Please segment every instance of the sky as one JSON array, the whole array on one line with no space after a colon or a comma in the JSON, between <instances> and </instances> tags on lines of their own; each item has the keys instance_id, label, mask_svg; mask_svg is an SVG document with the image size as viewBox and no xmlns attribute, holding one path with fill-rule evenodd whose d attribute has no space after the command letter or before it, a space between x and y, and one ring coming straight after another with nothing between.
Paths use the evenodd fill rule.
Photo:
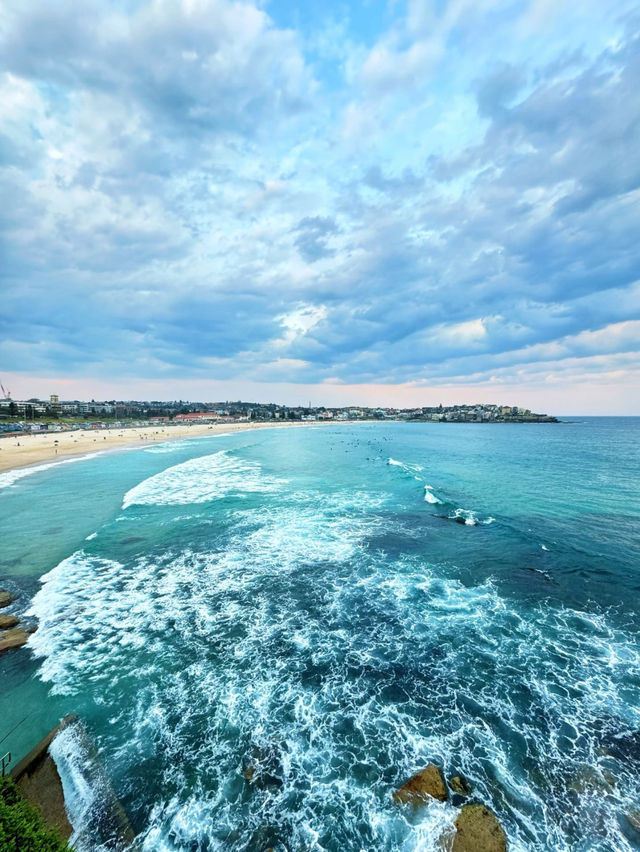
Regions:
<instances>
[{"instance_id":1,"label":"sky","mask_svg":"<svg viewBox=\"0 0 640 852\"><path fill-rule=\"evenodd\" d=\"M640 414L640 0L402 0L229 2L224 0L0 0L0 379L16 398L60 394L61 398L234 399L322 404L421 405L495 401L553 413Z\"/></svg>"}]
</instances>

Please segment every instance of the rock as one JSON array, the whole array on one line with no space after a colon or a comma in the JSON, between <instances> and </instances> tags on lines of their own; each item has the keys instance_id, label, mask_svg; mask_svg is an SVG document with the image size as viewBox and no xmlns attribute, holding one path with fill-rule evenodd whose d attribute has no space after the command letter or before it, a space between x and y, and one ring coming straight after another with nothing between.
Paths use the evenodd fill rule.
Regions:
<instances>
[{"instance_id":1,"label":"rock","mask_svg":"<svg viewBox=\"0 0 640 852\"><path fill-rule=\"evenodd\" d=\"M458 775L453 777L449 781L449 785L454 792L465 797L471 795L472 791L471 784L466 779Z\"/></svg>"},{"instance_id":2,"label":"rock","mask_svg":"<svg viewBox=\"0 0 640 852\"><path fill-rule=\"evenodd\" d=\"M584 766L578 770L568 784L568 789L580 795L587 794L593 794L598 792L607 793L611 792L615 784L615 778L611 772L607 770L601 771L597 768L589 766Z\"/></svg>"},{"instance_id":3,"label":"rock","mask_svg":"<svg viewBox=\"0 0 640 852\"><path fill-rule=\"evenodd\" d=\"M280 788L283 783L281 762L276 749L254 746L251 756L243 760L243 776L248 783L259 789Z\"/></svg>"},{"instance_id":4,"label":"rock","mask_svg":"<svg viewBox=\"0 0 640 852\"><path fill-rule=\"evenodd\" d=\"M427 767L412 777L393 793L393 798L396 803L410 803L414 805L426 803L431 797L443 802L448 800L449 795L441 769L433 764L429 764Z\"/></svg>"},{"instance_id":5,"label":"rock","mask_svg":"<svg viewBox=\"0 0 640 852\"><path fill-rule=\"evenodd\" d=\"M29 634L21 628L16 628L0 633L0 653L15 648L25 645L29 637Z\"/></svg>"},{"instance_id":6,"label":"rock","mask_svg":"<svg viewBox=\"0 0 640 852\"><path fill-rule=\"evenodd\" d=\"M0 589L0 608L8 606L12 603L13 599L10 593L3 589Z\"/></svg>"},{"instance_id":7,"label":"rock","mask_svg":"<svg viewBox=\"0 0 640 852\"><path fill-rule=\"evenodd\" d=\"M10 615L0 615L0 630L8 629L16 626L19 622L18 616Z\"/></svg>"},{"instance_id":8,"label":"rock","mask_svg":"<svg viewBox=\"0 0 640 852\"><path fill-rule=\"evenodd\" d=\"M640 759L640 730L634 731L626 731L622 733L605 735L601 748L606 749L608 755L625 762Z\"/></svg>"},{"instance_id":9,"label":"rock","mask_svg":"<svg viewBox=\"0 0 640 852\"><path fill-rule=\"evenodd\" d=\"M640 808L636 808L627 812L626 816L629 823L636 832L640 833Z\"/></svg>"},{"instance_id":10,"label":"rock","mask_svg":"<svg viewBox=\"0 0 640 852\"><path fill-rule=\"evenodd\" d=\"M506 836L495 814L488 808L481 804L469 804L462 808L455 822L456 832L450 852L506 852L507 846Z\"/></svg>"}]
</instances>

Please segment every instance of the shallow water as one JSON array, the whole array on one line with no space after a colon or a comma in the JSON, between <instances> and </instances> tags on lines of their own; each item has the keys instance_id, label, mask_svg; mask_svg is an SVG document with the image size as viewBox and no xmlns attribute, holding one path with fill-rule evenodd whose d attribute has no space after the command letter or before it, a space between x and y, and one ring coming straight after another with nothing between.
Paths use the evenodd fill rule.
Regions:
<instances>
[{"instance_id":1,"label":"shallow water","mask_svg":"<svg viewBox=\"0 0 640 852\"><path fill-rule=\"evenodd\" d=\"M145 850L429 850L457 812L452 802L413 812L392 805L391 791L430 760L470 780L476 796L496 810L515 850L633 850L640 841L624 814L640 804L639 485L639 420L594 418L556 425L364 424L241 434L100 456L0 483L1 583L22 594L17 604L41 624L27 651L0 657L3 687L0 735L18 758L67 711L82 716ZM72 736L56 745L56 755L80 829L91 818L91 780L80 774ZM79 847L94 850L100 840L80 833Z\"/></svg>"}]
</instances>

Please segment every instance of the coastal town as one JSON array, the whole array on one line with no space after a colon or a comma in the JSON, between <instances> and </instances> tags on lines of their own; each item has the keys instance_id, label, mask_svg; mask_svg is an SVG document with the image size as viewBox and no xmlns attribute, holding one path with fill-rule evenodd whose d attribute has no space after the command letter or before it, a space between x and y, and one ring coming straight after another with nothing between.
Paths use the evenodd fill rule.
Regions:
<instances>
[{"instance_id":1,"label":"coastal town","mask_svg":"<svg viewBox=\"0 0 640 852\"><path fill-rule=\"evenodd\" d=\"M306 406L288 406L279 404L235 401L216 402L164 401L98 401L60 400L58 395L53 394L46 400L39 399L15 400L6 392L0 402L0 433L13 433L56 432L80 429L122 428L195 423L291 422L326 421L399 421L461 423L556 423L558 418L545 414L536 413L522 406L487 404L441 406L443 405L408 408L348 406L344 407Z\"/></svg>"}]
</instances>

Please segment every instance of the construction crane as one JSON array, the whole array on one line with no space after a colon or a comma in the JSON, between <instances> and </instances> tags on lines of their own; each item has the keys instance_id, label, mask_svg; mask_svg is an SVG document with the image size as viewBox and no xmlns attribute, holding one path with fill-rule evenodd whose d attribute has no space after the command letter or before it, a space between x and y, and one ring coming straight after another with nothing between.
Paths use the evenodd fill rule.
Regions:
<instances>
[{"instance_id":1,"label":"construction crane","mask_svg":"<svg viewBox=\"0 0 640 852\"><path fill-rule=\"evenodd\" d=\"M0 383L0 390L2 394L2 398L6 400L10 400L11 398L11 392L3 386L1 382Z\"/></svg>"}]
</instances>

